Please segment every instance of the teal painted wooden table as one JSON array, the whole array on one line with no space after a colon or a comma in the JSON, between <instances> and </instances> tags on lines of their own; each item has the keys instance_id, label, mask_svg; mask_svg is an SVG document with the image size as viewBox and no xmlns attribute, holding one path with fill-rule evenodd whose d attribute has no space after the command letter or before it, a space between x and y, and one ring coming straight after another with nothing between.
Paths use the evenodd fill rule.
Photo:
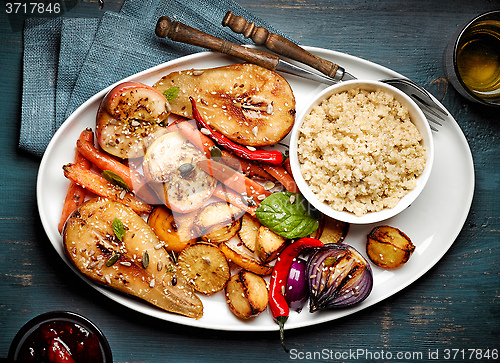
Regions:
<instances>
[{"instance_id":1,"label":"teal painted wooden table","mask_svg":"<svg viewBox=\"0 0 500 363\"><path fill-rule=\"evenodd\" d=\"M481 351L500 349L499 273L500 207L500 110L478 106L465 101L446 82L441 64L442 55L447 41L459 26L481 12L500 8L500 2L484 0L422 0L414 3L403 0L368 1L284 0L238 0L240 4L302 44L340 51L375 62L401 73L418 82L433 93L450 111L463 131L473 153L476 183L475 195L469 215L461 232L450 249L436 266L409 287L372 307L340 320L286 332L288 347L294 349L295 355L285 354L279 345L276 332L227 332L192 328L155 319L123 307L100 294L71 272L54 250L44 232L37 211L35 185L40 160L18 150L22 81L22 33L19 27L22 20L6 16L3 2L0 17L1 60L0 77L4 86L2 109L0 179L0 357L6 356L11 341L19 328L32 317L50 310L71 310L85 315L100 326L110 342L116 362L241 361L250 362L324 359L331 356L330 361L412 361L420 360L491 361ZM76 17L96 17L102 14L96 1L80 2L64 15ZM105 0L105 10L119 10L122 2ZM408 354L397 359L399 351Z\"/></svg>"}]
</instances>

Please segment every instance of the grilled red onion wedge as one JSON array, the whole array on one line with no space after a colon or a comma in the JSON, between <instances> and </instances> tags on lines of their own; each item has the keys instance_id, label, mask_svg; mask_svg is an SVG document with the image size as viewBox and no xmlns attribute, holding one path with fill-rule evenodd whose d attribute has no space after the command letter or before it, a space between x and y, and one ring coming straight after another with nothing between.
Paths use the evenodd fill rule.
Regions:
<instances>
[{"instance_id":1,"label":"grilled red onion wedge","mask_svg":"<svg viewBox=\"0 0 500 363\"><path fill-rule=\"evenodd\" d=\"M310 298L309 307L311 312L323 309L340 308L359 303L367 298L371 291L373 286L373 277L371 269L366 259L356 250L351 246L344 244L327 244L309 257L307 264L307 271L309 278L309 283Z\"/></svg>"}]
</instances>

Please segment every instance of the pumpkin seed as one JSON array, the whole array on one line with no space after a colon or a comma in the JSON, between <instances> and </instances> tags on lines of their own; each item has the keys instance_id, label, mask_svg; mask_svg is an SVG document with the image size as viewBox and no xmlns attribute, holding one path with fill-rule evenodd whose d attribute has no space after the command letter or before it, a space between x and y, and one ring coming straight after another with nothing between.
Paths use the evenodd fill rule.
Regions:
<instances>
[{"instance_id":1,"label":"pumpkin seed","mask_svg":"<svg viewBox=\"0 0 500 363\"><path fill-rule=\"evenodd\" d=\"M148 267L149 263L149 255L147 251L148 250L145 250L142 257L142 265L145 270Z\"/></svg>"},{"instance_id":2,"label":"pumpkin seed","mask_svg":"<svg viewBox=\"0 0 500 363\"><path fill-rule=\"evenodd\" d=\"M190 176L193 172L195 168L195 166L191 163L185 163L181 165L180 165L178 169L180 174L182 178L186 178Z\"/></svg>"},{"instance_id":3,"label":"pumpkin seed","mask_svg":"<svg viewBox=\"0 0 500 363\"><path fill-rule=\"evenodd\" d=\"M222 157L222 153L220 149L216 146L214 146L210 148L210 152L211 156L215 161L219 161Z\"/></svg>"},{"instance_id":4,"label":"pumpkin seed","mask_svg":"<svg viewBox=\"0 0 500 363\"><path fill-rule=\"evenodd\" d=\"M121 255L120 253L116 253L109 257L105 264L107 266L105 267L110 267L116 263L120 257Z\"/></svg>"}]
</instances>

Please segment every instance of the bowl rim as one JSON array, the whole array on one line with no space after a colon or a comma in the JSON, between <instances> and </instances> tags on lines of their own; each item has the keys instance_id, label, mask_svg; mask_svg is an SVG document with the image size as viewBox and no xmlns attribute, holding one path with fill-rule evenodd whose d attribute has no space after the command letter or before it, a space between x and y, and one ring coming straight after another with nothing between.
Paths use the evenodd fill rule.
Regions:
<instances>
[{"instance_id":1,"label":"bowl rim","mask_svg":"<svg viewBox=\"0 0 500 363\"><path fill-rule=\"evenodd\" d=\"M350 81L341 82L326 88L308 101L296 120L291 133L290 142L290 162L293 175L297 185L301 193L312 206L324 214L332 218L345 222L355 224L367 224L380 222L386 220L395 216L403 211L415 201L421 193L428 181L432 168L434 157L434 145L432 133L428 121L420 108L409 96L393 86L380 81L366 80L348 80ZM408 108L411 120L417 127L423 139L427 155L426 165L423 172L417 179L417 186L402 198L394 208L386 208L377 212L369 212L361 216L357 216L353 213L345 211L340 212L333 209L325 203L319 201L311 190L302 176L298 160L297 149L297 143L300 129L304 121L305 116L310 113L313 107L318 105L324 100L334 94L342 92L354 88L365 89L371 91L380 89L390 93Z\"/></svg>"},{"instance_id":2,"label":"bowl rim","mask_svg":"<svg viewBox=\"0 0 500 363\"><path fill-rule=\"evenodd\" d=\"M53 321L66 321L76 323L81 325L96 335L100 343L103 355L104 363L113 362L112 353L109 343L105 336L98 326L89 319L77 313L70 311L58 311L51 311L40 314L31 319L22 326L15 336L10 346L8 354L9 362L16 362L19 351L28 337L40 326L45 323Z\"/></svg>"}]
</instances>

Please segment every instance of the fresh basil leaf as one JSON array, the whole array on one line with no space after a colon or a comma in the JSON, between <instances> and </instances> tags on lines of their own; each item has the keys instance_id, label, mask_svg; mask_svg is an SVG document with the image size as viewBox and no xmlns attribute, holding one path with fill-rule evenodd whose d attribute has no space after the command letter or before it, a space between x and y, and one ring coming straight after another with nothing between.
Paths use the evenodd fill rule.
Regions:
<instances>
[{"instance_id":1,"label":"fresh basil leaf","mask_svg":"<svg viewBox=\"0 0 500 363\"><path fill-rule=\"evenodd\" d=\"M286 238L290 239L306 237L315 231L319 226L319 222L316 216L317 212L313 210L305 198L300 194L288 192L281 192L277 193L273 193L262 201L260 206L256 210L256 215L260 222L274 232Z\"/></svg>"},{"instance_id":2,"label":"fresh basil leaf","mask_svg":"<svg viewBox=\"0 0 500 363\"><path fill-rule=\"evenodd\" d=\"M122 242L123 242L123 237L125 233L125 228L121 220L115 217L112 224L112 227L116 237Z\"/></svg>"},{"instance_id":3,"label":"fresh basil leaf","mask_svg":"<svg viewBox=\"0 0 500 363\"><path fill-rule=\"evenodd\" d=\"M171 87L169 88L163 92L163 94L168 101L171 102L176 98L179 92L180 88L178 87Z\"/></svg>"},{"instance_id":4,"label":"fresh basil leaf","mask_svg":"<svg viewBox=\"0 0 500 363\"><path fill-rule=\"evenodd\" d=\"M118 186L122 188L128 192L131 191L129 187L123 179L122 177L110 170L103 170L101 174L107 181L116 186Z\"/></svg>"}]
</instances>

